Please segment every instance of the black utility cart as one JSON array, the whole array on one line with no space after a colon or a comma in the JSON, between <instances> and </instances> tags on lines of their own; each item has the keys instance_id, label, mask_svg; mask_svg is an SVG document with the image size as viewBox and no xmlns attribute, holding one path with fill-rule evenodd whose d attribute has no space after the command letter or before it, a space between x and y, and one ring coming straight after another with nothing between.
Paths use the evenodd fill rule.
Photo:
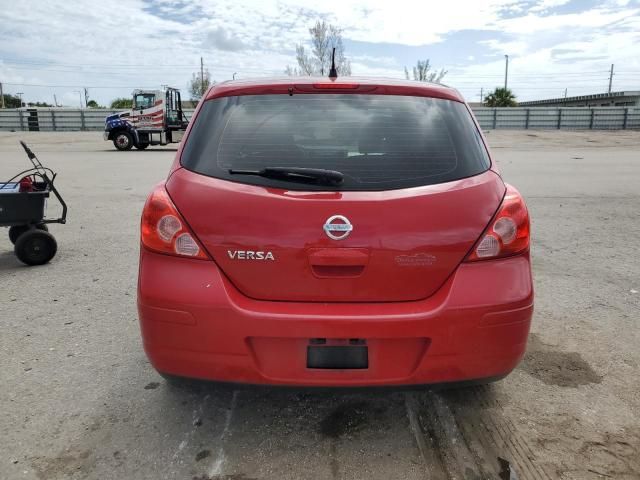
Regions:
<instances>
[{"instance_id":1,"label":"black utility cart","mask_svg":"<svg viewBox=\"0 0 640 480\"><path fill-rule=\"evenodd\" d=\"M22 141L20 142L33 166L33 167L19 173L7 181L0 183L0 226L9 227L9 237L14 246L15 253L19 260L28 265L41 265L47 263L55 256L57 249L57 243L54 237L48 231L47 224L54 223L66 223L67 206L54 185L56 174L51 169L44 167L27 145ZM45 218L45 203L52 192L62 206L61 217L53 219Z\"/></svg>"}]
</instances>

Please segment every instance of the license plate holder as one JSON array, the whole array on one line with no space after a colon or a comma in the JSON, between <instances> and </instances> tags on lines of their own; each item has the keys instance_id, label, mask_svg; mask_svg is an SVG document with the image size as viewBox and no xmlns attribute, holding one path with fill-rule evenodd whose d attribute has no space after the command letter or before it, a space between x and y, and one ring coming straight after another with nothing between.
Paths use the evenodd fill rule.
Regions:
<instances>
[{"instance_id":1,"label":"license plate holder","mask_svg":"<svg viewBox=\"0 0 640 480\"><path fill-rule=\"evenodd\" d=\"M366 345L360 346L334 346L330 345L324 346L307 346L307 368L312 369L368 369L368 348Z\"/></svg>"}]
</instances>

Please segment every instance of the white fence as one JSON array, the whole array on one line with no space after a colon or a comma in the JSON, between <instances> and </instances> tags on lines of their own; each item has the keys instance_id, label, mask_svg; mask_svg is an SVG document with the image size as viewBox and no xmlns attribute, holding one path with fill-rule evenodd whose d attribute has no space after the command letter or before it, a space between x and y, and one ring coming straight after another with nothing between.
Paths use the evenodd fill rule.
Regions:
<instances>
[{"instance_id":1,"label":"white fence","mask_svg":"<svg viewBox=\"0 0 640 480\"><path fill-rule=\"evenodd\" d=\"M481 107L473 110L482 128L486 130L497 129L569 129L573 130L592 129L609 129L613 130L628 129L640 129L640 107L569 107L565 108L549 107L535 107L491 108ZM103 131L105 117L119 110L95 109L36 108L23 108L21 109L0 109L0 131ZM187 117L191 117L193 110L185 110Z\"/></svg>"},{"instance_id":2,"label":"white fence","mask_svg":"<svg viewBox=\"0 0 640 480\"><path fill-rule=\"evenodd\" d=\"M640 129L640 107L534 107L490 108L482 107L473 109L476 117L484 130L497 129L557 129L580 130L592 129L603 130Z\"/></svg>"}]
</instances>

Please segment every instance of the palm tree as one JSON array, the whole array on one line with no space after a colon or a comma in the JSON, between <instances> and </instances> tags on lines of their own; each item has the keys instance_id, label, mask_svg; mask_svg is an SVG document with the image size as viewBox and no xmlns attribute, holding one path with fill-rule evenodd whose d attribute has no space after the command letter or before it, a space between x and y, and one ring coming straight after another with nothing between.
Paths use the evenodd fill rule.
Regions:
<instances>
[{"instance_id":1,"label":"palm tree","mask_svg":"<svg viewBox=\"0 0 640 480\"><path fill-rule=\"evenodd\" d=\"M506 88L497 87L494 91L486 96L484 100L486 106L493 107L510 107L517 106L516 97L510 89Z\"/></svg>"}]
</instances>

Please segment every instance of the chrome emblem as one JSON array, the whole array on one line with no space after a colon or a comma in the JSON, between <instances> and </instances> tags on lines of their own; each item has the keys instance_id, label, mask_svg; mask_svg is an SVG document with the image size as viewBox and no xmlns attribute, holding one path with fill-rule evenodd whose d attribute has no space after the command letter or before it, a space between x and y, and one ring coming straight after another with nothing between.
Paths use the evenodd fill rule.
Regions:
<instances>
[{"instance_id":1,"label":"chrome emblem","mask_svg":"<svg viewBox=\"0 0 640 480\"><path fill-rule=\"evenodd\" d=\"M325 232L328 237L334 240L341 240L346 238L350 234L353 229L352 225L347 218L341 215L334 215L327 219L323 227Z\"/></svg>"},{"instance_id":2,"label":"chrome emblem","mask_svg":"<svg viewBox=\"0 0 640 480\"><path fill-rule=\"evenodd\" d=\"M411 255L400 255L395 257L395 261L397 265L402 266L431 266L436 262L437 258L435 256L425 253L421 252Z\"/></svg>"},{"instance_id":3,"label":"chrome emblem","mask_svg":"<svg viewBox=\"0 0 640 480\"><path fill-rule=\"evenodd\" d=\"M227 252L230 259L235 260L262 260L266 261L268 260L275 261L273 253L269 251L262 251L240 250L228 250Z\"/></svg>"}]
</instances>

